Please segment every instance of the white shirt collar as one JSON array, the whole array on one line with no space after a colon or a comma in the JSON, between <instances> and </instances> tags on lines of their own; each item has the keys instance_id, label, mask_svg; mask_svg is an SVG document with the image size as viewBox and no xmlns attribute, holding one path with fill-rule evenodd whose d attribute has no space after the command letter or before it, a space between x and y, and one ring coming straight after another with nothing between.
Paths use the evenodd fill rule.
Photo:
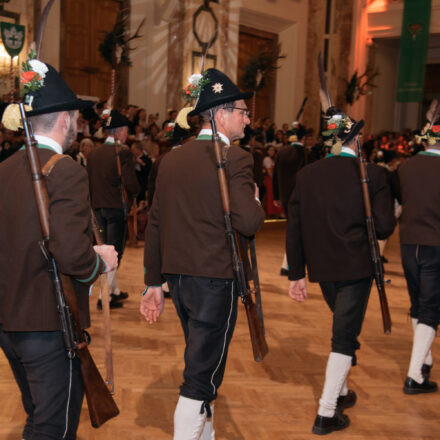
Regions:
<instances>
[{"instance_id":1,"label":"white shirt collar","mask_svg":"<svg viewBox=\"0 0 440 440\"><path fill-rule=\"evenodd\" d=\"M105 141L105 143L109 143L114 144L115 142L115 140L113 136L108 136Z\"/></svg>"},{"instance_id":2,"label":"white shirt collar","mask_svg":"<svg viewBox=\"0 0 440 440\"><path fill-rule=\"evenodd\" d=\"M34 135L35 138L38 143L38 144L42 144L47 146L54 150L55 152L59 154L63 154L63 150L60 144L51 138L41 135L36 134L38 135Z\"/></svg>"},{"instance_id":3,"label":"white shirt collar","mask_svg":"<svg viewBox=\"0 0 440 440\"><path fill-rule=\"evenodd\" d=\"M341 153L344 153L349 155L355 157L357 156L355 152L350 148L348 147L342 146Z\"/></svg>"},{"instance_id":4,"label":"white shirt collar","mask_svg":"<svg viewBox=\"0 0 440 440\"><path fill-rule=\"evenodd\" d=\"M440 150L438 149L430 148L426 150L426 152L433 153L433 154L440 155Z\"/></svg>"},{"instance_id":5,"label":"white shirt collar","mask_svg":"<svg viewBox=\"0 0 440 440\"><path fill-rule=\"evenodd\" d=\"M223 133L219 132L218 133L218 134L220 138L226 145L230 146L230 141ZM199 132L199 136L206 135L212 136L212 130L210 129L203 129Z\"/></svg>"}]
</instances>

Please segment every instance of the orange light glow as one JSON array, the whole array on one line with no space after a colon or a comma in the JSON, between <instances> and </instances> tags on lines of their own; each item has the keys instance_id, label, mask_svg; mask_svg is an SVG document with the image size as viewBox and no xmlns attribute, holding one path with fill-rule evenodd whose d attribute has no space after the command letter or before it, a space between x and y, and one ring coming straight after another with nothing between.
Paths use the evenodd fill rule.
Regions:
<instances>
[{"instance_id":1,"label":"orange light glow","mask_svg":"<svg viewBox=\"0 0 440 440\"><path fill-rule=\"evenodd\" d=\"M387 9L388 1L386 0L374 0L368 5L367 9L367 13L374 13L385 12Z\"/></svg>"},{"instance_id":2,"label":"orange light glow","mask_svg":"<svg viewBox=\"0 0 440 440\"><path fill-rule=\"evenodd\" d=\"M370 27L368 28L368 32L377 32L389 30L391 29L391 26L378 26L374 27Z\"/></svg>"}]
</instances>

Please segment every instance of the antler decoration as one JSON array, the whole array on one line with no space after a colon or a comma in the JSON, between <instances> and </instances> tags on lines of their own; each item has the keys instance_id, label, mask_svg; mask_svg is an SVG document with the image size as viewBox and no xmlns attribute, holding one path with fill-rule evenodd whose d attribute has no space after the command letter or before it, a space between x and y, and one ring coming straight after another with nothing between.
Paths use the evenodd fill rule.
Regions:
<instances>
[{"instance_id":1,"label":"antler decoration","mask_svg":"<svg viewBox=\"0 0 440 440\"><path fill-rule=\"evenodd\" d=\"M111 65L112 69L115 69L121 62L127 65L131 65L128 52L135 49L128 47L128 43L133 40L142 37L139 32L145 21L145 17L141 22L132 36L127 36L127 29L129 22L129 16L127 8L121 8L118 13L117 19L112 31L106 33L104 40L99 46L99 50L104 59Z\"/></svg>"},{"instance_id":2,"label":"antler decoration","mask_svg":"<svg viewBox=\"0 0 440 440\"><path fill-rule=\"evenodd\" d=\"M328 89L324 70L324 66L321 51L318 55L318 66L320 82L320 93L319 91L321 103L323 113L325 113L329 108L333 106L333 102L330 93Z\"/></svg>"}]
</instances>

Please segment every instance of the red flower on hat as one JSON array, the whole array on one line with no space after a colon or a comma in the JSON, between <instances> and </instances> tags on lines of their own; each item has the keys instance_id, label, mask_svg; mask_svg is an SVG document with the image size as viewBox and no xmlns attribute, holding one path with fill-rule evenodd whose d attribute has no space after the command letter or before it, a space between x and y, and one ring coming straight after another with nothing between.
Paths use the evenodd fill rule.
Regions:
<instances>
[{"instance_id":1,"label":"red flower on hat","mask_svg":"<svg viewBox=\"0 0 440 440\"><path fill-rule=\"evenodd\" d=\"M32 71L25 71L23 72L22 73L22 80L23 84L27 84L31 82L33 80L40 80L40 76L36 72Z\"/></svg>"},{"instance_id":2,"label":"red flower on hat","mask_svg":"<svg viewBox=\"0 0 440 440\"><path fill-rule=\"evenodd\" d=\"M434 125L432 128L432 132L435 133L436 133L440 132L440 125Z\"/></svg>"},{"instance_id":3,"label":"red flower on hat","mask_svg":"<svg viewBox=\"0 0 440 440\"><path fill-rule=\"evenodd\" d=\"M328 124L327 129L332 130L337 128L337 124L335 123L333 123L329 125Z\"/></svg>"}]
</instances>

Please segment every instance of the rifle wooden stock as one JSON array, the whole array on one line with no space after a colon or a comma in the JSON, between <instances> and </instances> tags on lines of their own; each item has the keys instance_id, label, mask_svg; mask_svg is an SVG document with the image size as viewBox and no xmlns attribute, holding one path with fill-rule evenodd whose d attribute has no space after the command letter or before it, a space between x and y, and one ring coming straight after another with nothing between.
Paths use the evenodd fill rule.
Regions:
<instances>
[{"instance_id":1,"label":"rifle wooden stock","mask_svg":"<svg viewBox=\"0 0 440 440\"><path fill-rule=\"evenodd\" d=\"M361 179L362 192L365 211L367 230L371 256L374 267L374 276L379 295L384 332L385 334L390 334L392 325L390 313L384 285L384 272L375 230L374 221L372 215L371 202L368 185L368 178L365 161L362 155L359 139L357 139L357 146Z\"/></svg>"},{"instance_id":2,"label":"rifle wooden stock","mask_svg":"<svg viewBox=\"0 0 440 440\"><path fill-rule=\"evenodd\" d=\"M57 304L60 315L61 328L69 357L78 356L81 363L81 372L92 425L94 427L98 427L111 418L117 415L119 411L90 354L87 347L89 340L88 334L81 329L77 297L70 279L65 275L58 273L55 260L48 250L47 244L50 238L49 223L49 198L45 181L42 175L40 162L36 146L37 145L30 128L24 110L23 104L19 104L22 121L26 137L25 145L32 178L35 197L38 209L43 239L41 246L45 256L50 264L49 269L56 293Z\"/></svg>"},{"instance_id":3,"label":"rifle wooden stock","mask_svg":"<svg viewBox=\"0 0 440 440\"><path fill-rule=\"evenodd\" d=\"M76 343L76 354L80 361L81 372L91 423L94 428L98 428L108 420L118 415L119 410L111 395L110 391L101 376L88 349L88 334L82 330L79 321L79 313L77 301L77 297L70 280L67 276L60 274L67 302L69 303L75 320L74 321L76 332L79 337Z\"/></svg>"},{"instance_id":4,"label":"rifle wooden stock","mask_svg":"<svg viewBox=\"0 0 440 440\"><path fill-rule=\"evenodd\" d=\"M254 358L255 361L260 362L268 352L268 348L263 328L258 318L257 309L251 295L251 291L246 276L243 260L243 252L240 246L240 242L232 227L230 207L230 201L228 184L225 169L225 162L222 154L222 150L211 109L211 121L213 136L213 143L218 172L218 177L222 202L224 213L226 233L231 251L233 271L238 291L246 310Z\"/></svg>"}]
</instances>

